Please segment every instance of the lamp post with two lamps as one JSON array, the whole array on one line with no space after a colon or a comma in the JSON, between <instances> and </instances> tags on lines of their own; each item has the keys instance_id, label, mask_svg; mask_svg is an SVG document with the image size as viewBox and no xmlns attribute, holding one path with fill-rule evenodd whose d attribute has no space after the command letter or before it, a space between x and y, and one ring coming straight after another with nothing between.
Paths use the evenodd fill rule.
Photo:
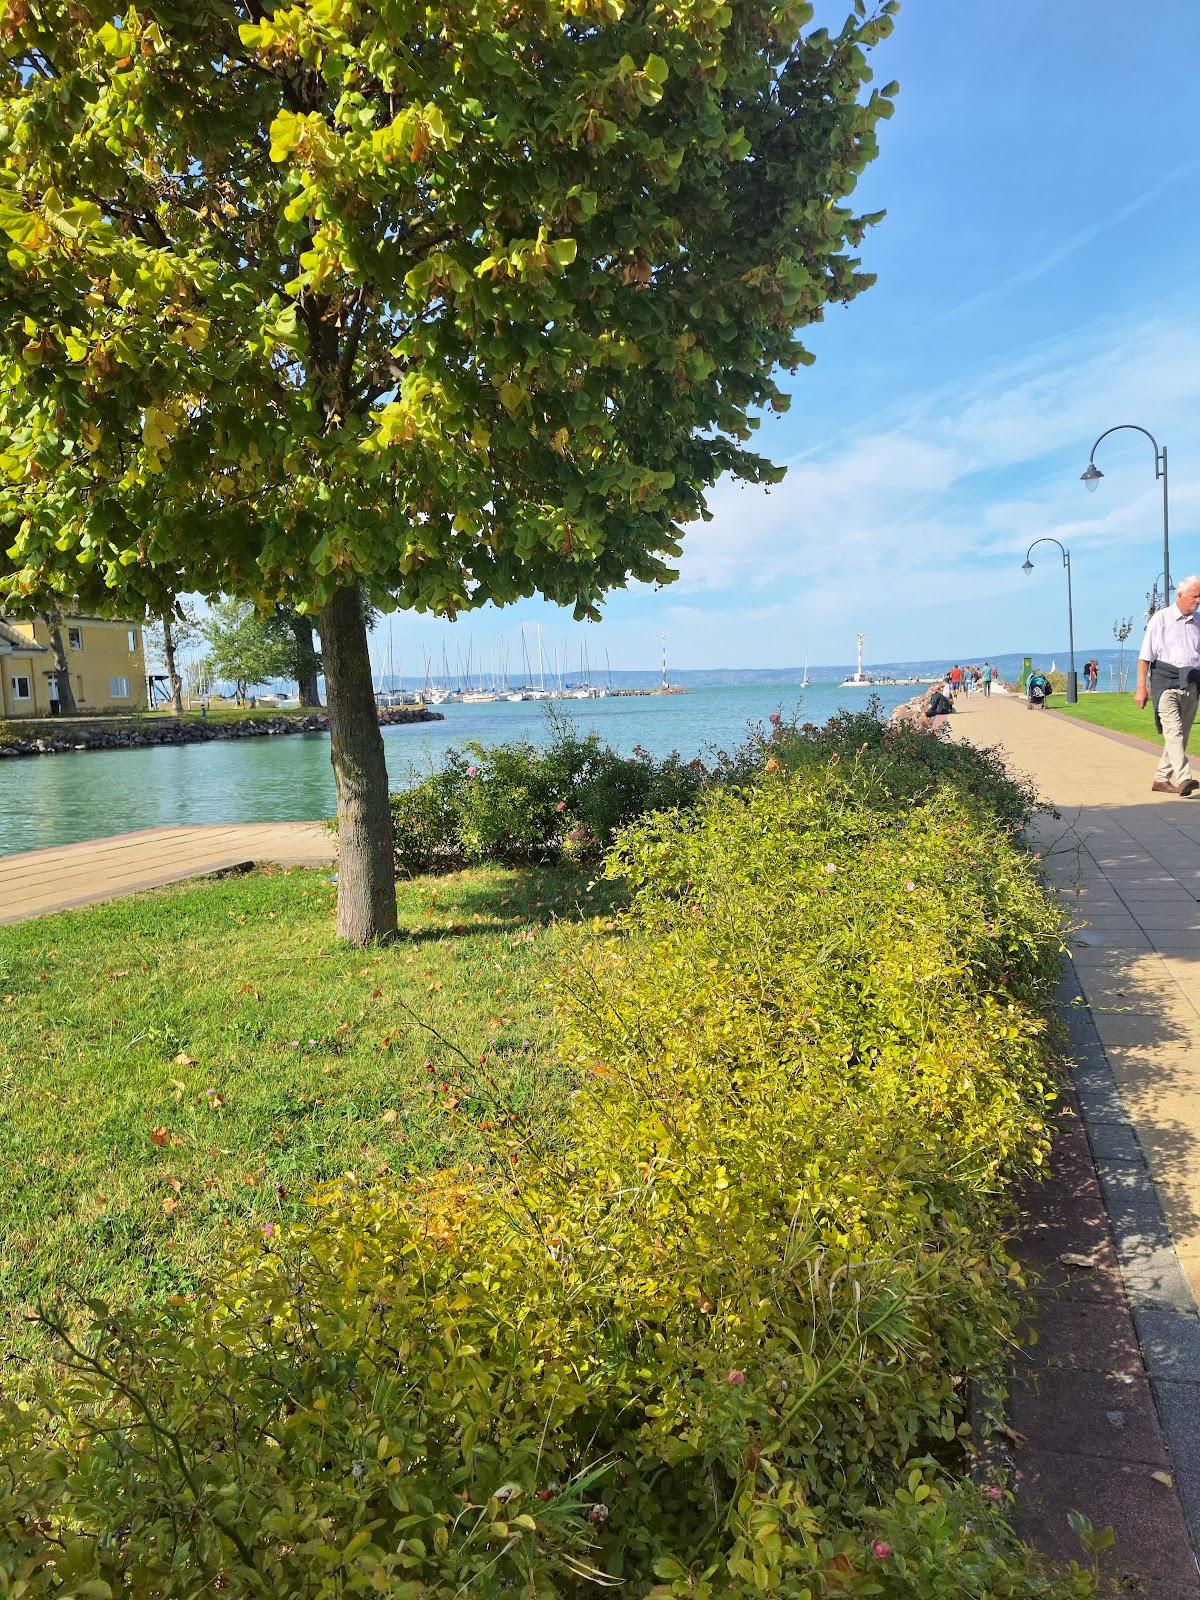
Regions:
<instances>
[{"instance_id":1,"label":"lamp post with two lamps","mask_svg":"<svg viewBox=\"0 0 1200 1600\"><path fill-rule=\"evenodd\" d=\"M1150 440L1155 453L1155 480L1161 479L1163 487L1163 553L1164 605L1169 605L1171 600L1171 589L1169 555L1169 530L1167 452L1166 447L1159 447L1153 435L1140 425L1121 424L1107 430L1099 436L1092 448L1088 466L1080 477L1087 489L1094 492L1104 474L1095 466L1094 457L1096 448L1110 434L1127 429L1140 432Z\"/></svg>"},{"instance_id":2,"label":"lamp post with two lamps","mask_svg":"<svg viewBox=\"0 0 1200 1600\"><path fill-rule=\"evenodd\" d=\"M1051 536L1045 536L1032 542L1028 549L1022 569L1028 576L1035 568L1030 558L1032 550L1041 543L1048 542L1056 545L1060 550L1067 578L1068 623L1069 637L1069 656L1070 664L1067 679L1067 704L1076 704L1078 699L1077 676L1075 665L1075 659L1073 629L1073 608L1070 555L1061 542Z\"/></svg>"}]
</instances>

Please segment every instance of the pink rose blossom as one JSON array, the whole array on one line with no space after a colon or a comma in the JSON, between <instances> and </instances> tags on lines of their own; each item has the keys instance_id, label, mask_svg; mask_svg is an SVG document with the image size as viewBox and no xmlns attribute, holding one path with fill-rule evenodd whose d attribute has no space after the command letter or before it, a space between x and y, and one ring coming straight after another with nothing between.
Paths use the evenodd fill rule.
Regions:
<instances>
[{"instance_id":1,"label":"pink rose blossom","mask_svg":"<svg viewBox=\"0 0 1200 1600\"><path fill-rule=\"evenodd\" d=\"M876 1559L883 1560L890 1558L893 1553L892 1546L885 1541L880 1539L875 1539L871 1545L872 1553Z\"/></svg>"},{"instance_id":2,"label":"pink rose blossom","mask_svg":"<svg viewBox=\"0 0 1200 1600\"><path fill-rule=\"evenodd\" d=\"M731 1369L726 1376L725 1381L728 1385L735 1386L741 1386L745 1384L746 1378L744 1371L737 1369Z\"/></svg>"},{"instance_id":3,"label":"pink rose blossom","mask_svg":"<svg viewBox=\"0 0 1200 1600\"><path fill-rule=\"evenodd\" d=\"M467 769L467 776L473 778L477 776L479 771L478 766L469 766Z\"/></svg>"},{"instance_id":4,"label":"pink rose blossom","mask_svg":"<svg viewBox=\"0 0 1200 1600\"><path fill-rule=\"evenodd\" d=\"M560 800L556 805L556 811L560 813L566 809L566 801Z\"/></svg>"},{"instance_id":5,"label":"pink rose blossom","mask_svg":"<svg viewBox=\"0 0 1200 1600\"><path fill-rule=\"evenodd\" d=\"M262 1229L264 1238L269 1239L272 1237L275 1230L275 1224L267 1222Z\"/></svg>"}]
</instances>

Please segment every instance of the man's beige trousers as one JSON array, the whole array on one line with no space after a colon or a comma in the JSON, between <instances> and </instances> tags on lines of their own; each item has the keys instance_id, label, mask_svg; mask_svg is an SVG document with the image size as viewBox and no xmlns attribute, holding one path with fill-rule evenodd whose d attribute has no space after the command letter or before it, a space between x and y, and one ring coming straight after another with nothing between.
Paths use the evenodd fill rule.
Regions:
<instances>
[{"instance_id":1,"label":"man's beige trousers","mask_svg":"<svg viewBox=\"0 0 1200 1600\"><path fill-rule=\"evenodd\" d=\"M1196 686L1185 689L1166 689L1160 696L1157 709L1163 732L1164 750L1156 772L1156 781L1173 783L1177 786L1191 779L1191 774L1186 747L1196 714L1198 692Z\"/></svg>"}]
</instances>

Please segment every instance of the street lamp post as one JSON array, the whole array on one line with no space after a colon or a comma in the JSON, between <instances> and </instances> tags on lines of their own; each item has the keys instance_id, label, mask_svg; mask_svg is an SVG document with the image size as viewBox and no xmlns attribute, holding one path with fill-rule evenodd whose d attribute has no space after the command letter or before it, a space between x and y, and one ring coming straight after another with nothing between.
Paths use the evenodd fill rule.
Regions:
<instances>
[{"instance_id":1,"label":"street lamp post","mask_svg":"<svg viewBox=\"0 0 1200 1600\"><path fill-rule=\"evenodd\" d=\"M1093 445L1088 466L1080 477L1088 490L1094 492L1104 474L1094 464L1095 449L1110 434L1126 429L1140 432L1150 440L1155 453L1155 477L1162 480L1163 508L1163 551L1164 605L1170 604L1171 597L1169 550L1168 473L1166 447L1159 447L1153 435L1140 425L1120 424L1103 432Z\"/></svg>"},{"instance_id":2,"label":"street lamp post","mask_svg":"<svg viewBox=\"0 0 1200 1600\"><path fill-rule=\"evenodd\" d=\"M1067 579L1069 650L1070 667L1067 677L1067 704L1077 704L1078 695L1073 632L1073 605L1071 571L1071 565L1069 553L1060 541L1050 536L1045 536L1034 541L1029 547L1022 570L1028 575L1035 569L1030 557L1033 548L1046 541L1055 544L1061 552Z\"/></svg>"}]
</instances>

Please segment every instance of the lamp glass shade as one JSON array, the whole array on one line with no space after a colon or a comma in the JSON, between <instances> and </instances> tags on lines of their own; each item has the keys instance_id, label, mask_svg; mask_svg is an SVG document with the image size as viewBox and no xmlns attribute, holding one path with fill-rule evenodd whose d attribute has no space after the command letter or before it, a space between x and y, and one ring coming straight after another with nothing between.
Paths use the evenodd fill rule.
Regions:
<instances>
[{"instance_id":1,"label":"lamp glass shade","mask_svg":"<svg viewBox=\"0 0 1200 1600\"><path fill-rule=\"evenodd\" d=\"M1102 472L1096 467L1094 463L1090 463L1086 470L1081 476L1081 480L1085 485L1089 492L1094 492L1103 476Z\"/></svg>"},{"instance_id":2,"label":"lamp glass shade","mask_svg":"<svg viewBox=\"0 0 1200 1600\"><path fill-rule=\"evenodd\" d=\"M1022 567L1022 571L1027 574L1031 573L1034 569L1033 563L1027 557Z\"/></svg>"}]
</instances>

